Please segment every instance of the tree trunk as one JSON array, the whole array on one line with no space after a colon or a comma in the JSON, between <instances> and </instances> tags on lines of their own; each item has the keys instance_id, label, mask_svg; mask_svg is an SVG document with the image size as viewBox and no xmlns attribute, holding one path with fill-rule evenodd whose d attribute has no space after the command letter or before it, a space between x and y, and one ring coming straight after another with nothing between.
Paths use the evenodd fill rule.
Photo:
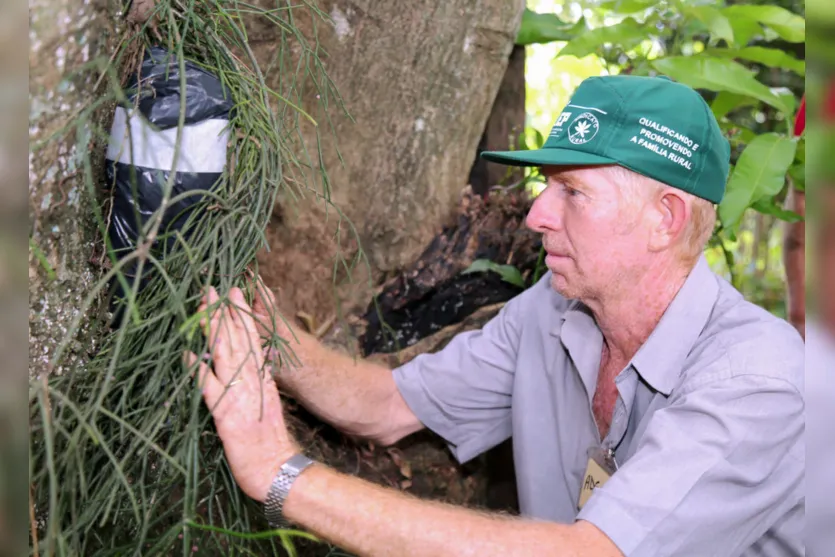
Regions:
<instances>
[{"instance_id":1,"label":"tree trunk","mask_svg":"<svg viewBox=\"0 0 835 557\"><path fill-rule=\"evenodd\" d=\"M354 273L355 282L379 279L414 260L453 209L466 183L476 149L504 75L524 8L523 0L472 3L466 0L421 0L405 3L371 0L360 1L324 0L318 4L332 19L332 25L318 27L315 32L326 56L322 61L352 118L343 116L336 107L324 114L318 108L321 90L305 82L303 106L320 125L315 129L301 118L307 149L315 148L317 130L321 137L321 160L328 173L330 198L353 224L369 263L370 276L360 266ZM332 207L326 224L327 204L311 195L297 203L288 196L281 197L274 224L267 233L272 252L258 258L266 282L281 288L286 312L305 311L321 322L328 318L334 306L332 257L338 252L350 261L357 249L342 223L343 235L333 241L337 219ZM266 68L275 52L279 36L274 28L253 26L249 43ZM268 81L280 93L290 89L285 70L268 73ZM299 10L296 24L313 36L313 23ZM370 293L365 287L354 298L365 303ZM308 184L317 183L309 171Z\"/></svg>"},{"instance_id":2,"label":"tree trunk","mask_svg":"<svg viewBox=\"0 0 835 557\"><path fill-rule=\"evenodd\" d=\"M481 195L486 194L490 187L497 185L508 185L521 179L522 173L520 169L486 161L478 156L481 152L489 150L507 150L520 148L518 141L524 130L526 116L525 103L526 99L525 88L525 46L517 46L513 48L508 65L479 144L474 163L470 173L469 184L475 193Z\"/></svg>"},{"instance_id":3,"label":"tree trunk","mask_svg":"<svg viewBox=\"0 0 835 557\"><path fill-rule=\"evenodd\" d=\"M95 124L104 129L112 111L112 105L102 107L86 122L80 122L79 111L91 103L97 93L92 89L98 77L94 69L78 70L94 58L108 59L113 51L118 31L110 14L102 6L81 0L63 1L51 0L30 6L29 90L30 94L29 222L30 238L29 263L29 377L52 371L49 362L58 344L62 341L84 300L99 277L99 272L91 263L95 254L103 255L103 247L95 231L93 204L100 201L88 195L82 176L80 153L89 150L93 155L93 183L98 185L104 157L104 145L90 134ZM62 360L68 365L83 365L96 350L95 314L82 319L81 328L70 347L70 354ZM89 142L85 144L77 135L76 126L88 132ZM61 137L50 140L63 126L69 126L69 131Z\"/></svg>"},{"instance_id":4,"label":"tree trunk","mask_svg":"<svg viewBox=\"0 0 835 557\"><path fill-rule=\"evenodd\" d=\"M805 220L795 223L784 223L784 238L783 255L787 286L786 309L787 319L805 339L805 290L806 286L805 275ZM789 192L785 202L785 208L805 217L805 192L797 191L790 183Z\"/></svg>"}]
</instances>

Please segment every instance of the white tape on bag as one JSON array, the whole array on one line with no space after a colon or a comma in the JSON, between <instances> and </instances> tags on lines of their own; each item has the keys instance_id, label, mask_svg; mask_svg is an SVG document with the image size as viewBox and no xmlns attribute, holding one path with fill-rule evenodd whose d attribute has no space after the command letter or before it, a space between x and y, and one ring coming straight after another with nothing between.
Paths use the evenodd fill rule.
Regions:
<instances>
[{"instance_id":1,"label":"white tape on bag","mask_svg":"<svg viewBox=\"0 0 835 557\"><path fill-rule=\"evenodd\" d=\"M151 127L137 110L130 114L122 107L116 107L106 158L124 164L168 171L172 170L178 129L174 128L157 131ZM189 173L221 173L224 169L230 130L226 119L209 119L183 127L180 142L180 150L175 171Z\"/></svg>"}]
</instances>

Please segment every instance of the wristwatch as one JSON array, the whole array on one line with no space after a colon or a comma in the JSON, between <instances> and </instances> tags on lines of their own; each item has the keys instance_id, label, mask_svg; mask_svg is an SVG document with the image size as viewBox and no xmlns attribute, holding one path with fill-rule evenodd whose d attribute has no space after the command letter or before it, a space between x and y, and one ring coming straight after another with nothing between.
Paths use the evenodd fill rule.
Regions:
<instances>
[{"instance_id":1,"label":"wristwatch","mask_svg":"<svg viewBox=\"0 0 835 557\"><path fill-rule=\"evenodd\" d=\"M278 529L289 528L289 522L283 517L283 505L294 482L300 473L315 462L299 452L281 466L272 483L264 504L266 517L271 528Z\"/></svg>"}]
</instances>

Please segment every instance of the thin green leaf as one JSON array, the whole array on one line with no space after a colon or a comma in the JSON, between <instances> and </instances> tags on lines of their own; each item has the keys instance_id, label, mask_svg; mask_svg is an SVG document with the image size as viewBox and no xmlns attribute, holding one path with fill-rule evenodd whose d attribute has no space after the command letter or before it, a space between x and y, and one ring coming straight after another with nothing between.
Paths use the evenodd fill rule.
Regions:
<instances>
[{"instance_id":1,"label":"thin green leaf","mask_svg":"<svg viewBox=\"0 0 835 557\"><path fill-rule=\"evenodd\" d=\"M46 273L49 280L55 280L57 276L53 268L49 262L46 256L39 246L35 243L33 238L29 237L29 247L32 254L37 260Z\"/></svg>"},{"instance_id":2,"label":"thin green leaf","mask_svg":"<svg viewBox=\"0 0 835 557\"><path fill-rule=\"evenodd\" d=\"M758 135L745 149L739 158L727 186L725 196L719 207L719 217L725 230L734 230L746 209L764 197L773 196L780 192L784 185L787 172L795 157L797 141L774 133Z\"/></svg>"}]
</instances>

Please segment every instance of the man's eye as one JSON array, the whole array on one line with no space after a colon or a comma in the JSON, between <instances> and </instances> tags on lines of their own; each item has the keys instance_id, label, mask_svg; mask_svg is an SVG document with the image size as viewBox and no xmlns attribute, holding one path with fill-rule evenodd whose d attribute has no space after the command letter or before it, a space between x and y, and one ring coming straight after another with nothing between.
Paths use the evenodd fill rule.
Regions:
<instances>
[{"instance_id":1,"label":"man's eye","mask_svg":"<svg viewBox=\"0 0 835 557\"><path fill-rule=\"evenodd\" d=\"M569 196L574 196L579 195L579 191L563 183L561 186L562 190Z\"/></svg>"}]
</instances>

